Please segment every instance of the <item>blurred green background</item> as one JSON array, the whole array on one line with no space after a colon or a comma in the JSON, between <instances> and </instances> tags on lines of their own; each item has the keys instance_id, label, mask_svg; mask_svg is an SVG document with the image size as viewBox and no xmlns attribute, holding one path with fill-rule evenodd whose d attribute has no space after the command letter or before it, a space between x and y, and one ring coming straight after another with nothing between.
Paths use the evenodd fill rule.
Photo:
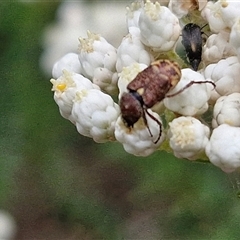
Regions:
<instances>
[{"instance_id":1,"label":"blurred green background","mask_svg":"<svg viewBox=\"0 0 240 240\"><path fill-rule=\"evenodd\" d=\"M164 152L158 152L147 158L134 157L124 152L122 146L116 143L98 144L78 134L73 124L61 117L51 91L50 76L46 76L39 67L39 60L42 50L42 39L43 29L55 19L56 8L60 5L57 1L48 2L14 3L0 2L0 46L1 86L0 171L0 208L8 211L14 218L17 224L17 233L14 239L204 239L238 239L240 231L240 201L229 177L219 169L209 164L194 163L184 160L179 160Z\"/></svg>"}]
</instances>

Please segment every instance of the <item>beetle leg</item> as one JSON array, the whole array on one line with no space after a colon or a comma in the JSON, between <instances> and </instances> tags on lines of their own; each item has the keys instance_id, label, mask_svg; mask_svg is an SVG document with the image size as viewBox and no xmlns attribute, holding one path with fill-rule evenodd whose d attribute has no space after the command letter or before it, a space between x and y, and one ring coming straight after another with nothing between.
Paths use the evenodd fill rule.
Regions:
<instances>
[{"instance_id":1,"label":"beetle leg","mask_svg":"<svg viewBox=\"0 0 240 240\"><path fill-rule=\"evenodd\" d=\"M192 81L190 82L181 89L178 91L174 93L169 95L165 95L165 97L172 97L177 95L182 92L186 89L190 87L191 85L196 84L208 83L212 84L214 88L216 87L215 83L214 83L211 81L201 81L195 82L197 81Z\"/></svg>"},{"instance_id":2,"label":"beetle leg","mask_svg":"<svg viewBox=\"0 0 240 240\"><path fill-rule=\"evenodd\" d=\"M160 121L148 112L146 108L145 107L144 112L146 112L147 115L156 122L157 122L157 123L159 126L159 134L157 140L154 141L154 144L156 144L159 140L162 134L162 125ZM152 133L151 133L149 128L147 124L146 125L150 133L151 137L153 137ZM146 119L146 117L144 113L144 118L145 118L144 122Z\"/></svg>"},{"instance_id":3,"label":"beetle leg","mask_svg":"<svg viewBox=\"0 0 240 240\"><path fill-rule=\"evenodd\" d=\"M144 109L143 111L143 115L142 115L144 122L144 123L148 130L151 137L153 137L153 136L148 125L146 117L145 112L149 115L149 112L148 114L147 109Z\"/></svg>"}]
</instances>

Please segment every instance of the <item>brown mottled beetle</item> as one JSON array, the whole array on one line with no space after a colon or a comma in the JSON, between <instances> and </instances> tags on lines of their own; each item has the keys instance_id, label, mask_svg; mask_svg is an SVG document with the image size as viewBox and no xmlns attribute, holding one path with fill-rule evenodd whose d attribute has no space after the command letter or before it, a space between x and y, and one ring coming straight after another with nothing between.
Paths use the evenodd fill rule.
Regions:
<instances>
[{"instance_id":1,"label":"brown mottled beetle","mask_svg":"<svg viewBox=\"0 0 240 240\"><path fill-rule=\"evenodd\" d=\"M181 76L181 70L179 66L176 62L164 59L166 60L159 60L154 62L149 66L141 72L128 84L127 88L129 91L128 93L124 93L121 98L119 103L123 120L127 127L133 127L136 122L142 117L151 137L153 136L149 128L146 117L146 114L155 121L156 121L160 129L159 134L157 139L154 143L158 142L161 136L162 132L162 126L161 122L149 113L147 109L153 107L157 103L161 101L167 97L172 97L180 93L189 87L193 84L210 83L215 87L215 84L210 81L197 81L199 82L192 81L178 91L170 95L166 95L171 89L175 87L180 80Z\"/></svg>"},{"instance_id":2,"label":"brown mottled beetle","mask_svg":"<svg viewBox=\"0 0 240 240\"><path fill-rule=\"evenodd\" d=\"M129 92L123 94L120 100L120 107L122 115L123 120L127 127L132 127L138 121L140 117L143 117L144 122L147 127L151 137L152 135L147 123L146 114L158 123L160 130L158 138L154 143L158 142L161 136L162 130L162 124L152 115L146 110L162 100L166 97L166 93L178 83L181 77L181 70L179 66L176 62L168 60L160 60L155 62L138 74L133 81L128 84L127 88Z\"/></svg>"}]
</instances>

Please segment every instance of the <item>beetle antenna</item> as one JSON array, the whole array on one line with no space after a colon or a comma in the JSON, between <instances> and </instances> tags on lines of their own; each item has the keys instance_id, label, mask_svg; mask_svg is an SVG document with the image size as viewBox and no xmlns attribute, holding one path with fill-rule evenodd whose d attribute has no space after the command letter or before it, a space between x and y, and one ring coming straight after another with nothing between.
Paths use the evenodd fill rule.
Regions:
<instances>
[{"instance_id":1,"label":"beetle antenna","mask_svg":"<svg viewBox=\"0 0 240 240\"><path fill-rule=\"evenodd\" d=\"M202 31L202 29L206 27L208 24L207 22L206 24L201 27L201 33L201 34L205 34L208 38L209 37L206 33Z\"/></svg>"},{"instance_id":2,"label":"beetle antenna","mask_svg":"<svg viewBox=\"0 0 240 240\"><path fill-rule=\"evenodd\" d=\"M160 121L147 111L146 107L144 110L144 112L146 112L147 115L156 122L157 122L157 123L159 126L159 134L157 140L154 141L154 144L156 144L159 140L162 134L162 125ZM145 119L144 122L145 122L148 129L150 133L151 137L153 137L152 133L151 132L147 123L147 122L146 118L145 113L143 118ZM146 123L145 121L146 120Z\"/></svg>"},{"instance_id":3,"label":"beetle antenna","mask_svg":"<svg viewBox=\"0 0 240 240\"><path fill-rule=\"evenodd\" d=\"M190 87L191 85L196 84L208 83L212 84L214 88L216 87L215 83L214 83L211 81L201 81L195 82L197 81L192 81L190 82L181 89L178 91L172 94L164 96L167 97L172 97L176 95L177 95L182 92L186 89Z\"/></svg>"}]
</instances>

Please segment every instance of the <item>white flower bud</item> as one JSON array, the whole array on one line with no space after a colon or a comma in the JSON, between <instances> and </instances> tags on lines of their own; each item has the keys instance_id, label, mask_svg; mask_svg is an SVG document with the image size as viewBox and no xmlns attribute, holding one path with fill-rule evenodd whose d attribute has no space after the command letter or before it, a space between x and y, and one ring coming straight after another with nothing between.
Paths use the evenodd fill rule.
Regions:
<instances>
[{"instance_id":1,"label":"white flower bud","mask_svg":"<svg viewBox=\"0 0 240 240\"><path fill-rule=\"evenodd\" d=\"M220 125L225 123L226 124L237 127L240 127L240 93L233 93L227 96L223 96L219 98L214 106L213 113L213 117L212 124L213 128L215 128Z\"/></svg>"},{"instance_id":2,"label":"white flower bud","mask_svg":"<svg viewBox=\"0 0 240 240\"><path fill-rule=\"evenodd\" d=\"M238 18L239 18L240 14L240 3L239 1L221 0L220 0L221 8L222 18L225 23L227 26L227 27L231 28Z\"/></svg>"},{"instance_id":3,"label":"white flower bud","mask_svg":"<svg viewBox=\"0 0 240 240\"><path fill-rule=\"evenodd\" d=\"M116 95L118 92L117 86L118 78L118 74L117 72L113 73L109 70L106 68L96 68L94 72L93 83L97 85L101 88L101 90L111 95Z\"/></svg>"},{"instance_id":4,"label":"white flower bud","mask_svg":"<svg viewBox=\"0 0 240 240\"><path fill-rule=\"evenodd\" d=\"M150 135L149 131L142 118L137 121L132 128L128 128L124 123L121 116L117 120L115 127L115 136L118 141L123 144L125 151L136 156L147 156L151 154L156 150L157 150L165 138L165 134L163 132L163 125L162 130L161 136L158 142L154 143L158 138L160 132L160 128L157 122L151 118L146 114L147 122L149 128L153 136ZM159 115L155 113L148 109L148 112L161 122L162 122Z\"/></svg>"},{"instance_id":5,"label":"white flower bud","mask_svg":"<svg viewBox=\"0 0 240 240\"><path fill-rule=\"evenodd\" d=\"M129 34L125 37L123 39L120 45L117 50L117 57L118 57L116 65L117 72L121 72L123 68L128 66L135 62L142 63L148 65L154 60L153 56L147 51L145 46L144 46L140 40L139 32L138 34L136 33L135 35Z\"/></svg>"},{"instance_id":6,"label":"white flower bud","mask_svg":"<svg viewBox=\"0 0 240 240\"><path fill-rule=\"evenodd\" d=\"M240 19L239 17L233 25L231 29L229 40L229 43L234 47L236 52L235 55L237 54L239 60L240 62L240 40L239 42L240 36Z\"/></svg>"},{"instance_id":7,"label":"white flower bud","mask_svg":"<svg viewBox=\"0 0 240 240\"><path fill-rule=\"evenodd\" d=\"M90 80L86 78L79 74L75 73L68 72L67 70L63 70L63 75L56 80L51 78L50 82L53 84L52 91L54 91L54 99L57 104L59 107L60 114L65 118L69 120L73 123L75 124L75 122L72 117L71 113L72 111L73 101L75 98L76 92L81 90L84 89L99 89L99 87L91 82Z\"/></svg>"},{"instance_id":8,"label":"white flower bud","mask_svg":"<svg viewBox=\"0 0 240 240\"><path fill-rule=\"evenodd\" d=\"M93 78L93 73L95 68L100 67L104 67L105 62L105 58L108 57L108 53L116 52L116 49L104 39L104 38L97 34L92 33L88 31L87 34L88 34L88 38L79 38L79 57L81 68L81 72L87 77L91 79ZM116 62L116 54L115 57L113 57L109 58L111 62L111 67L112 65L113 67Z\"/></svg>"},{"instance_id":9,"label":"white flower bud","mask_svg":"<svg viewBox=\"0 0 240 240\"><path fill-rule=\"evenodd\" d=\"M209 140L210 131L208 127L203 124L197 119L193 117L180 117L176 118L171 122L169 124L170 127L168 131L169 141L170 146L172 149L175 156L179 158L185 158L190 160L194 160L198 159L200 155L204 152L206 146Z\"/></svg>"},{"instance_id":10,"label":"white flower bud","mask_svg":"<svg viewBox=\"0 0 240 240\"><path fill-rule=\"evenodd\" d=\"M228 172L232 172L239 168L240 166L240 129L239 127L235 127L225 124L223 124L214 129L209 142L206 147L205 151L211 163L222 169L223 171Z\"/></svg>"},{"instance_id":11,"label":"white flower bud","mask_svg":"<svg viewBox=\"0 0 240 240\"><path fill-rule=\"evenodd\" d=\"M191 11L196 10L194 9L199 9L200 12L203 9L207 3L207 0L192 1L180 0L170 0L168 6L169 8L179 19L185 16Z\"/></svg>"},{"instance_id":12,"label":"white flower bud","mask_svg":"<svg viewBox=\"0 0 240 240\"><path fill-rule=\"evenodd\" d=\"M181 27L180 27L178 18L166 7L161 5L157 2L155 4L147 0L142 11L140 15L139 22L139 26L141 37L141 41L147 46L151 47L155 52L163 51L167 51L172 50L179 37L181 31Z\"/></svg>"},{"instance_id":13,"label":"white flower bud","mask_svg":"<svg viewBox=\"0 0 240 240\"><path fill-rule=\"evenodd\" d=\"M84 89L76 93L76 98L73 103L72 112L73 119L75 120L77 129L79 133L85 136L92 138L96 142L101 143L109 141L115 141L114 131L115 127L115 123L120 113L119 107L112 99L109 95L105 94L99 90L95 89L88 90Z\"/></svg>"},{"instance_id":14,"label":"white flower bud","mask_svg":"<svg viewBox=\"0 0 240 240\"><path fill-rule=\"evenodd\" d=\"M215 88L211 83L194 83L188 87L180 93L172 97L166 97L164 100L164 105L170 110L177 113L182 115L189 116L199 115L207 111L208 107L208 101L211 95L211 91ZM166 94L171 95L179 91L192 81L196 82L207 81L211 81L210 79L206 79L199 73L188 68L181 70L182 76L180 80L176 86Z\"/></svg>"},{"instance_id":15,"label":"white flower bud","mask_svg":"<svg viewBox=\"0 0 240 240\"><path fill-rule=\"evenodd\" d=\"M223 30L227 27L226 23L224 22L221 10L221 2L219 1L215 2L209 1L206 6L202 11L201 14L203 18L207 21L212 32L216 32L217 33Z\"/></svg>"},{"instance_id":16,"label":"white flower bud","mask_svg":"<svg viewBox=\"0 0 240 240\"><path fill-rule=\"evenodd\" d=\"M140 12L141 14L142 3L138 2L132 2L134 3L130 3L132 4L126 8L127 12L127 25L130 33L131 33L130 29L133 28L139 28L138 22L139 20Z\"/></svg>"},{"instance_id":17,"label":"white flower bud","mask_svg":"<svg viewBox=\"0 0 240 240\"><path fill-rule=\"evenodd\" d=\"M236 55L235 50L231 44L229 42L229 33L221 31L217 34L213 34L208 38L206 43L203 47L202 60L203 61L205 65L208 65L210 63L215 63L219 61L228 57Z\"/></svg>"},{"instance_id":18,"label":"white flower bud","mask_svg":"<svg viewBox=\"0 0 240 240\"><path fill-rule=\"evenodd\" d=\"M211 93L211 94L210 98L208 102L210 105L214 105L219 97L221 97L221 94L220 96L214 88Z\"/></svg>"},{"instance_id":19,"label":"white flower bud","mask_svg":"<svg viewBox=\"0 0 240 240\"><path fill-rule=\"evenodd\" d=\"M219 61L219 62L215 64L211 64L206 67L204 73L205 78L209 78L213 80L215 84L216 85L215 90L220 96L228 95L235 92L240 92L240 64L237 57L233 56L226 59L223 59Z\"/></svg>"},{"instance_id":20,"label":"white flower bud","mask_svg":"<svg viewBox=\"0 0 240 240\"><path fill-rule=\"evenodd\" d=\"M78 54L74 53L69 53L65 55L55 63L52 70L52 74L53 78L57 79L58 78L62 75L63 70L66 70L70 72L80 73L80 63L78 58Z\"/></svg>"},{"instance_id":21,"label":"white flower bud","mask_svg":"<svg viewBox=\"0 0 240 240\"><path fill-rule=\"evenodd\" d=\"M189 8L191 6L189 6L191 2L188 2L188 4L184 4L181 0L170 0L169 3L168 8L169 6L169 8L172 12L173 13L180 19L181 18L188 14Z\"/></svg>"},{"instance_id":22,"label":"white flower bud","mask_svg":"<svg viewBox=\"0 0 240 240\"><path fill-rule=\"evenodd\" d=\"M118 86L119 90L119 94L118 98L120 99L122 95L124 92L128 92L127 87L127 86L137 75L139 73L145 69L146 67L147 69L147 65L144 64L134 63L127 67L124 67L122 71L119 75Z\"/></svg>"},{"instance_id":23,"label":"white flower bud","mask_svg":"<svg viewBox=\"0 0 240 240\"><path fill-rule=\"evenodd\" d=\"M80 41L79 48L79 58L81 69L81 73L85 76L92 80L96 83L98 83L100 87L104 85L103 91L107 91L110 90L110 94L113 92L117 92L116 79L115 72L116 74L116 66L117 54L116 49L103 38L99 35L92 33L88 32L88 38L85 39L81 38L78 40ZM107 71L103 71L104 68ZM95 70L98 68L97 72ZM111 86L106 86L106 84Z\"/></svg>"},{"instance_id":24,"label":"white flower bud","mask_svg":"<svg viewBox=\"0 0 240 240\"><path fill-rule=\"evenodd\" d=\"M218 0L220 1L218 1L214 3L212 1L208 2L206 6L203 10L202 12L202 16L208 21L210 28L213 32L219 32L227 28L231 28L240 14L240 2L238 1Z\"/></svg>"}]
</instances>

